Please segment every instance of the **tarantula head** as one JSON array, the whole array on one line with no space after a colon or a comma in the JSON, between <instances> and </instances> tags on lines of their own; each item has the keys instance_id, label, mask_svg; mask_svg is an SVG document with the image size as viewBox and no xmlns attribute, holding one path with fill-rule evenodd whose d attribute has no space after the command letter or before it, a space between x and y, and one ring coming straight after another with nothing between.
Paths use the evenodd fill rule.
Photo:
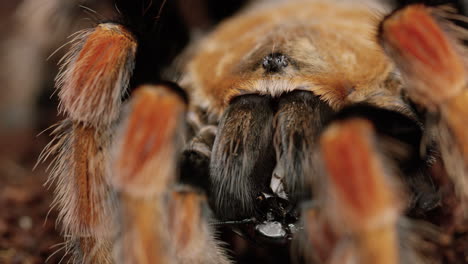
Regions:
<instances>
[{"instance_id":1,"label":"tarantula head","mask_svg":"<svg viewBox=\"0 0 468 264\"><path fill-rule=\"evenodd\" d=\"M313 3L314 7L308 7L311 3L300 2L295 4L289 4L284 8L270 8L266 6L260 6L239 17L235 17L222 24L206 39L199 43L196 54L188 65L186 79L194 91L196 103L220 114L234 97L245 94L266 94L275 97L294 90L311 91L336 110L350 103L366 99L375 91L385 85L392 84L392 88L379 92L395 96L399 87L392 65L376 41L376 31L380 17L375 10L371 10L367 7L357 8L346 8L346 3L338 7L323 3L317 9L317 3Z\"/></svg>"},{"instance_id":2,"label":"tarantula head","mask_svg":"<svg viewBox=\"0 0 468 264\"><path fill-rule=\"evenodd\" d=\"M260 5L224 22L207 37L193 47L193 56L188 62L181 85L189 91L194 105L215 116L218 124L218 130L210 161L210 173L215 211L218 217L233 220L240 220L254 216L258 219L281 222L288 228L288 221L296 219L292 209L302 201L309 198L313 175L318 175L320 160L314 157L318 138L322 130L331 119L349 115L364 116L377 122L390 119L396 121L377 125L399 139L417 142L421 134L420 127L408 118L413 115L400 96L401 83L393 65L377 42L377 29L381 16L368 7L345 2L339 5L333 5L325 1L298 2L286 3L282 8ZM282 232L275 225L255 226L261 233L274 235ZM389 124L408 127L403 133L387 130ZM343 109L350 105L356 106L343 114ZM371 118L365 113L376 113Z\"/></svg>"}]
</instances>

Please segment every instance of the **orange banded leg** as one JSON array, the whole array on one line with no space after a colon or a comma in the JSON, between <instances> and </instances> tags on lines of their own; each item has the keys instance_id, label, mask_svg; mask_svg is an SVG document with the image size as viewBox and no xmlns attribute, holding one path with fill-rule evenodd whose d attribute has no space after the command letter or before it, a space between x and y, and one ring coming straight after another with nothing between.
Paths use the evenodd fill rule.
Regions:
<instances>
[{"instance_id":1,"label":"orange banded leg","mask_svg":"<svg viewBox=\"0 0 468 264\"><path fill-rule=\"evenodd\" d=\"M465 52L457 39L444 32L439 22L432 14L438 11L419 5L413 5L397 12L385 20L381 26L381 36L382 43L387 52L394 58L407 84L407 92L414 101L423 105L431 112L440 112L441 119L436 128L437 134L445 164L460 193L468 200L468 132L468 96ZM457 27L445 21L443 27L453 29Z\"/></svg>"},{"instance_id":2,"label":"orange banded leg","mask_svg":"<svg viewBox=\"0 0 468 264\"><path fill-rule=\"evenodd\" d=\"M186 107L186 103L181 97L165 86L151 86L147 85L139 88L131 99L129 114L124 121L119 136L116 141L116 151L112 183L119 193L119 204L121 213L119 217L122 221L122 237L117 244L117 260L122 263L174 263L174 253L168 231L167 205L165 202L170 193L170 189L176 180L177 172L176 166L181 145Z\"/></svg>"},{"instance_id":3,"label":"orange banded leg","mask_svg":"<svg viewBox=\"0 0 468 264\"><path fill-rule=\"evenodd\" d=\"M122 224L122 238L117 244L116 250L117 256L116 260L125 263L135 263L226 264L230 262L215 239L214 233L208 223L209 215L205 196L187 187L172 189L178 174L177 168L178 160L184 128L184 117L186 109L185 101L181 97L165 86L142 86L135 92L130 104L130 113L122 125L121 133L116 142L117 146L115 159L113 184L119 192Z\"/></svg>"},{"instance_id":4,"label":"orange banded leg","mask_svg":"<svg viewBox=\"0 0 468 264\"><path fill-rule=\"evenodd\" d=\"M401 213L401 204L397 198L398 193L394 185L390 180L384 167L381 157L375 147L374 129L368 121L361 119L351 119L332 124L323 134L320 141L320 147L327 178L326 188L320 192L322 204L321 213L309 209L304 215L306 222L306 229L313 248L318 248L318 258L327 263L358 263L369 264L373 263L394 264L399 263L399 257L397 227L397 221Z\"/></svg>"},{"instance_id":5,"label":"orange banded leg","mask_svg":"<svg viewBox=\"0 0 468 264\"><path fill-rule=\"evenodd\" d=\"M112 201L113 197L108 181L110 153L109 149L113 134L111 128L117 120L120 113L121 96L126 90L133 67L137 42L126 29L119 25L107 23L98 25L95 29L83 31L76 35L71 51L62 61L61 72L57 80L60 100L60 110L68 116L67 120L62 122L53 133L55 138L44 151L41 158L45 159L51 154L57 154L51 178L58 186L56 190L55 205L59 207L63 231L69 242L69 250L74 252L73 261L89 263L110 263L110 240L113 218Z\"/></svg>"}]
</instances>

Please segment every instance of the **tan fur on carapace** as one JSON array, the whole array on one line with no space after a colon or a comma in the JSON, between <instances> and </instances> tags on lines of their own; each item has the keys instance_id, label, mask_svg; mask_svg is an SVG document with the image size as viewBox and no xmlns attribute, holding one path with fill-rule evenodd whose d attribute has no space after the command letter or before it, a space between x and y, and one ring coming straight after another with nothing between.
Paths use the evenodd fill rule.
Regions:
<instances>
[{"instance_id":1,"label":"tan fur on carapace","mask_svg":"<svg viewBox=\"0 0 468 264\"><path fill-rule=\"evenodd\" d=\"M237 95L256 93L277 96L284 92L300 89L312 91L336 109L340 108L349 102L364 101L375 95L375 91L384 96L392 96L396 89L381 89L392 74L393 67L377 43L376 36L378 22L382 17L383 8L368 5L359 1L329 1L311 0L309 1L285 1L276 5L262 4L226 21L207 37L198 43L193 56L188 64L182 83L190 92L196 104L217 114L221 114L231 99ZM263 57L273 53L280 53L289 57L289 65L282 71L274 74L268 73L262 68Z\"/></svg>"}]
</instances>

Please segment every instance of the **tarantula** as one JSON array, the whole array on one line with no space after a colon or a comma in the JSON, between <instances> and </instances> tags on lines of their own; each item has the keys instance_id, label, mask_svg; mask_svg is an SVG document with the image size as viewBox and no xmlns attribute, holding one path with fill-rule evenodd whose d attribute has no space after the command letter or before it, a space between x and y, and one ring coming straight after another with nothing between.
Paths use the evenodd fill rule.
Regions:
<instances>
[{"instance_id":1,"label":"tarantula","mask_svg":"<svg viewBox=\"0 0 468 264\"><path fill-rule=\"evenodd\" d=\"M134 87L134 77L153 72L138 66L145 56L141 51L152 47L146 41L152 26L137 27L122 8L122 19L103 23L74 35L70 52L62 60L61 72L57 78L60 101L59 110L67 116L53 131L55 138L46 149L41 159L57 153L51 179L57 183L55 204L60 210L60 220L73 261L91 263L234 263L235 259L225 248L232 240L219 236L220 226L227 226L248 239L293 249L296 261L307 263L421 263L464 262L463 255L446 257L441 250L463 244L456 239L466 226L468 143L468 98L465 51L460 41L467 33L446 19L464 19L445 8L432 8L417 4L388 13L382 3L310 0L262 2L250 6L189 46L168 72L172 82L156 82L149 76L142 85Z\"/></svg>"}]
</instances>

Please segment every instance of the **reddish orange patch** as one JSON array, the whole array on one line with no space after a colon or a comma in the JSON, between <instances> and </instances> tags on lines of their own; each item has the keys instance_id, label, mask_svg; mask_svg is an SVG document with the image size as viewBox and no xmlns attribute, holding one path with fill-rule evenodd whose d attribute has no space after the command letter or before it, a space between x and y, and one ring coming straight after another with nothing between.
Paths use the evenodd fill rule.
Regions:
<instances>
[{"instance_id":1,"label":"reddish orange patch","mask_svg":"<svg viewBox=\"0 0 468 264\"><path fill-rule=\"evenodd\" d=\"M106 124L107 125L113 122L118 118L121 95L126 88L133 69L132 66L135 58L136 48L136 40L127 32L123 26L112 24L101 24L75 44L74 48L79 50L77 54L72 54L64 66L68 67L62 73L59 80L61 90L59 95L61 99L64 110L66 110L72 119L90 123L94 125Z\"/></svg>"},{"instance_id":2,"label":"reddish orange patch","mask_svg":"<svg viewBox=\"0 0 468 264\"><path fill-rule=\"evenodd\" d=\"M401 51L403 55L410 55L412 56L427 66L431 67L435 71L443 71L447 65L445 64L450 62L455 55L446 37L434 20L428 13L426 8L421 5L415 5L403 10L400 14L390 18L384 24L386 35L395 47Z\"/></svg>"},{"instance_id":3,"label":"reddish orange patch","mask_svg":"<svg viewBox=\"0 0 468 264\"><path fill-rule=\"evenodd\" d=\"M466 80L464 63L456 48L457 42L444 32L430 14L430 9L420 5L414 5L403 9L384 21L382 28L382 36L385 42L389 45L391 52L395 52L397 56L396 60L406 78L410 80L410 89L416 89L421 98L416 98L420 101L427 101L429 97L432 102L439 103L458 94L465 84Z\"/></svg>"},{"instance_id":4,"label":"reddish orange patch","mask_svg":"<svg viewBox=\"0 0 468 264\"><path fill-rule=\"evenodd\" d=\"M93 183L100 183L104 184L104 173L102 170L100 174L96 174L95 171L90 171L89 160L89 156L94 156L98 151L95 138L96 130L92 128L85 127L81 124L75 124L73 128L74 130L73 146L74 174L76 185L76 194L78 202L77 207L77 225L78 229L90 230L90 228L95 228L99 223L99 215L102 213L98 211L100 207L92 204L92 193L98 186L92 186Z\"/></svg>"},{"instance_id":5,"label":"reddish orange patch","mask_svg":"<svg viewBox=\"0 0 468 264\"><path fill-rule=\"evenodd\" d=\"M321 149L330 181L330 191L334 193L337 198L341 209L345 209L344 214L344 219L349 219L352 226L357 227L365 224L367 220L371 221L385 210L389 208L393 208L392 189L387 183L384 178L382 166L377 154L372 145L373 135L373 128L367 121L357 119L342 122L331 126L325 133L321 139Z\"/></svg>"},{"instance_id":6,"label":"reddish orange patch","mask_svg":"<svg viewBox=\"0 0 468 264\"><path fill-rule=\"evenodd\" d=\"M116 164L120 182L127 184L132 183L147 184L150 182L145 182L139 172L156 156L161 155L170 155L170 153L163 153L170 148L175 148L174 141L176 134L181 132L178 131L181 118L185 110L185 105L181 99L175 94L161 87L141 87L134 95L132 103L132 111L130 115L122 138L123 142L117 160ZM161 166L167 166L167 164L161 164Z\"/></svg>"},{"instance_id":7,"label":"reddish orange patch","mask_svg":"<svg viewBox=\"0 0 468 264\"><path fill-rule=\"evenodd\" d=\"M78 94L84 86L90 85L91 81L97 80L103 76L97 76L97 73L106 75L113 74L121 68L129 55L136 46L136 40L121 26L113 25L110 27L105 24L97 27L88 37L83 47L78 56L76 63L76 68L80 70L76 72L75 91Z\"/></svg>"}]
</instances>

